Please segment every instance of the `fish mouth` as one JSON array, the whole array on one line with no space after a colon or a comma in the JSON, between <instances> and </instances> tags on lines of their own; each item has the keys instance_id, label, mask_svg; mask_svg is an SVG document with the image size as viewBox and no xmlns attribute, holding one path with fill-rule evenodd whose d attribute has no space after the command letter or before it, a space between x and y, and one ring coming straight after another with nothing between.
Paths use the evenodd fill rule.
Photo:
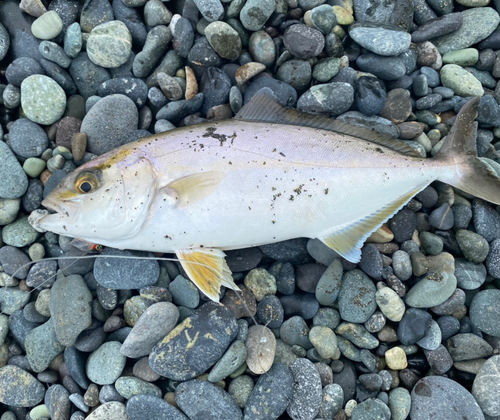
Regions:
<instances>
[{"instance_id":1,"label":"fish mouth","mask_svg":"<svg viewBox=\"0 0 500 420\"><path fill-rule=\"evenodd\" d=\"M68 219L73 217L73 218L77 216L79 212L79 208L78 203L71 201L63 201L62 203L54 200L49 197L43 200L41 204L46 208L53 214L58 214L62 216L66 216Z\"/></svg>"}]
</instances>

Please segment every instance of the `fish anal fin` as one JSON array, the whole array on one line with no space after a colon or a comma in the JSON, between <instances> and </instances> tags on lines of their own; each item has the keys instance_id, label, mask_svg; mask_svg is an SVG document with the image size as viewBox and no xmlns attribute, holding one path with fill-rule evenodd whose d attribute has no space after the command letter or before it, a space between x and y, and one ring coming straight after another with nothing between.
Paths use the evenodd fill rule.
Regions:
<instances>
[{"instance_id":1,"label":"fish anal fin","mask_svg":"<svg viewBox=\"0 0 500 420\"><path fill-rule=\"evenodd\" d=\"M368 237L405 205L415 195L424 189L428 185L424 185L409 192L401 196L397 199L371 214L343 227L336 227L332 232L327 232L319 238L324 243L346 259L354 263L360 262L361 256L361 248Z\"/></svg>"},{"instance_id":2,"label":"fish anal fin","mask_svg":"<svg viewBox=\"0 0 500 420\"><path fill-rule=\"evenodd\" d=\"M305 113L292 108L287 108L280 103L269 88L263 88L256 94L252 98L238 113L234 119L292 125L321 129L358 138L378 144L400 153L413 157L421 157L416 151L405 143L397 139L388 136L368 128L350 124L331 118L325 116Z\"/></svg>"},{"instance_id":3,"label":"fish anal fin","mask_svg":"<svg viewBox=\"0 0 500 420\"><path fill-rule=\"evenodd\" d=\"M239 290L231 277L231 273L224 259L225 255L221 250L215 249L203 249L200 248L196 249L177 250L176 254L179 259L182 266L190 279L207 297L216 302L219 302L220 285L223 285L232 289Z\"/></svg>"},{"instance_id":4,"label":"fish anal fin","mask_svg":"<svg viewBox=\"0 0 500 420\"><path fill-rule=\"evenodd\" d=\"M196 203L212 194L221 183L225 176L224 172L216 171L210 171L190 175L174 180L159 191L168 197L170 202L180 207L185 207Z\"/></svg>"}]
</instances>

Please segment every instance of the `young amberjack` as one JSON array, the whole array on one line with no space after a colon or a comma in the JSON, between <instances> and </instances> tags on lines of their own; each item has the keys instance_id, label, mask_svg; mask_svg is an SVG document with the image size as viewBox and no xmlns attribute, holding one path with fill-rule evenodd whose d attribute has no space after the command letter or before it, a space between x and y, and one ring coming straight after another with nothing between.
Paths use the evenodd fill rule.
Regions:
<instances>
[{"instance_id":1,"label":"young amberjack","mask_svg":"<svg viewBox=\"0 0 500 420\"><path fill-rule=\"evenodd\" d=\"M298 237L318 238L349 261L358 262L362 245L369 235L395 214L415 195L437 179L493 203L500 204L500 180L489 166L477 158L475 141L477 125L474 121L479 98L472 99L462 108L439 153L432 159L421 158L411 147L398 140L385 137L365 128L349 125L321 116L307 114L281 106L271 93L262 90L231 120L180 128L127 144L94 159L69 174L47 197L41 204L55 213L36 211L31 216L32 226L41 231L49 231L116 248L175 253L192 281L211 299L218 301L220 284L237 290L222 251L276 242Z\"/></svg>"}]
</instances>

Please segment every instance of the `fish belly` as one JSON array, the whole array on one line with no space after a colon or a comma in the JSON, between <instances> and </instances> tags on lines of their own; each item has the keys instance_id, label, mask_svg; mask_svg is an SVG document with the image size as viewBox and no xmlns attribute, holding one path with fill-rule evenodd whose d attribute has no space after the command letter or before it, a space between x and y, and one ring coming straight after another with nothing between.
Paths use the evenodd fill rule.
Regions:
<instances>
[{"instance_id":1,"label":"fish belly","mask_svg":"<svg viewBox=\"0 0 500 420\"><path fill-rule=\"evenodd\" d=\"M124 248L153 250L165 252L189 248L210 247L222 249L235 249L275 242L298 237L320 237L324 234L350 225L414 190L422 190L447 169L425 160L407 157L385 148L362 140L321 130L259 123L228 122L192 129L187 128L177 141L170 140L168 145L155 144L156 150L149 150L155 157L155 165L163 177L162 184L166 185L173 180L196 173L216 171L224 173L223 181L212 194L192 205L181 207L165 205L160 196L151 207L149 216L139 234L123 244Z\"/></svg>"}]
</instances>

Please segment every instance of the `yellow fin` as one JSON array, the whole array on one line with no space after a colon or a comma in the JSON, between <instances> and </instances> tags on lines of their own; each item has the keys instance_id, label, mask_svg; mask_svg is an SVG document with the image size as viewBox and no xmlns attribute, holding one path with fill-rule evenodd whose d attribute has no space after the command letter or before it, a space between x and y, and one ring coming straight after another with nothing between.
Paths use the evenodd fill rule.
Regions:
<instances>
[{"instance_id":1,"label":"yellow fin","mask_svg":"<svg viewBox=\"0 0 500 420\"><path fill-rule=\"evenodd\" d=\"M231 272L224 259L225 255L221 250L215 249L190 249L186 250L177 250L176 255L181 260L181 264L191 280L205 295L215 302L219 301L220 286L222 285L235 290L240 290L236 285L232 279Z\"/></svg>"},{"instance_id":2,"label":"yellow fin","mask_svg":"<svg viewBox=\"0 0 500 420\"><path fill-rule=\"evenodd\" d=\"M166 187L162 188L162 191L170 197L172 201L181 207L189 206L207 197L212 194L226 176L223 172L215 171L211 171L186 176L170 182Z\"/></svg>"},{"instance_id":3,"label":"yellow fin","mask_svg":"<svg viewBox=\"0 0 500 420\"><path fill-rule=\"evenodd\" d=\"M427 186L426 184L411 191L403 195L394 201L388 204L381 209L344 227L338 228L325 234L318 238L323 241L326 245L334 250L344 258L354 263L360 262L361 256L361 248L366 239L376 230L404 206L415 195Z\"/></svg>"}]
</instances>

